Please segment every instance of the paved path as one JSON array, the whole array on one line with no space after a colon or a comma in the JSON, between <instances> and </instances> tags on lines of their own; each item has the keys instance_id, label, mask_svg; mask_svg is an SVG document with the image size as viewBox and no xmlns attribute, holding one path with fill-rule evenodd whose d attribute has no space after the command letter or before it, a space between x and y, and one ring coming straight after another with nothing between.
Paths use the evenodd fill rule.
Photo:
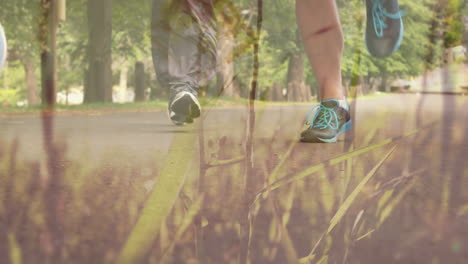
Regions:
<instances>
[{"instance_id":1,"label":"paved path","mask_svg":"<svg viewBox=\"0 0 468 264\"><path fill-rule=\"evenodd\" d=\"M125 113L112 114L57 116L53 121L55 139L66 144L70 155L75 158L84 155L100 155L104 152L116 150L122 150L143 159L148 158L152 154L159 153L162 157L166 153L174 133L178 133L190 131L197 133L193 126L186 128L175 127L169 121L164 111L157 112ZM384 136L395 136L407 131L414 129L413 114L421 96L400 94L371 99L363 99L358 101L354 118L357 134L365 134L369 127L377 127L388 132ZM274 138L279 141L287 141L297 139L303 127L303 121L310 106L302 105L285 106L266 107L257 109L257 123L255 131L255 138L264 140L271 139L277 130L281 130L281 138ZM40 116L33 116L23 117L13 116L11 117L0 117L0 140L11 142L16 138L19 142L23 157L33 159L43 155L43 131L42 120ZM210 109L205 112L204 132L209 136L220 137L224 135L238 139L245 137L245 122L247 118L247 108L234 108L232 109ZM441 118L444 97L439 95L426 95L421 110L424 116L422 124L428 124ZM305 144L306 148L314 149L316 146ZM456 97L460 105L464 97ZM340 144L334 144L333 148L340 149Z\"/></svg>"}]
</instances>

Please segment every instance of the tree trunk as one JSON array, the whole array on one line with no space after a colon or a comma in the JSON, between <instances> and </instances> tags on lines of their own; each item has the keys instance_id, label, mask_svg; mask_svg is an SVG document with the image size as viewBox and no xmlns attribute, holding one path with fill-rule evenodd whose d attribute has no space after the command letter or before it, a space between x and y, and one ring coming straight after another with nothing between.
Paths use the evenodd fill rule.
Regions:
<instances>
[{"instance_id":1,"label":"tree trunk","mask_svg":"<svg viewBox=\"0 0 468 264\"><path fill-rule=\"evenodd\" d=\"M217 77L217 86L219 90L218 95L222 95L230 97L239 95L235 88L235 84L234 80L235 76L234 71L234 59L233 55L235 40L230 29L220 22L218 26L218 51L221 59L219 62Z\"/></svg>"},{"instance_id":2,"label":"tree trunk","mask_svg":"<svg viewBox=\"0 0 468 264\"><path fill-rule=\"evenodd\" d=\"M371 77L369 76L364 76L363 78L362 91L363 95L369 94L371 92L372 88Z\"/></svg>"},{"instance_id":3,"label":"tree trunk","mask_svg":"<svg viewBox=\"0 0 468 264\"><path fill-rule=\"evenodd\" d=\"M303 95L304 73L304 53L296 53L290 55L289 62L287 79L288 95L288 101L304 101Z\"/></svg>"},{"instance_id":4,"label":"tree trunk","mask_svg":"<svg viewBox=\"0 0 468 264\"><path fill-rule=\"evenodd\" d=\"M387 90L386 85L387 87L387 74L386 72L382 72L381 79L381 85L380 83L379 91L384 92L388 91Z\"/></svg>"},{"instance_id":5,"label":"tree trunk","mask_svg":"<svg viewBox=\"0 0 468 264\"><path fill-rule=\"evenodd\" d=\"M111 62L112 20L112 0L88 0L88 17L89 39L88 54L89 60L88 71L89 69L88 85L86 85L84 103L97 102L112 102L112 75Z\"/></svg>"},{"instance_id":6,"label":"tree trunk","mask_svg":"<svg viewBox=\"0 0 468 264\"><path fill-rule=\"evenodd\" d=\"M282 101L283 99L282 92L280 86L280 84L275 82L269 89L269 100L272 101Z\"/></svg>"},{"instance_id":7,"label":"tree trunk","mask_svg":"<svg viewBox=\"0 0 468 264\"><path fill-rule=\"evenodd\" d=\"M27 95L28 105L31 105L30 106L39 104L37 80L35 73L35 69L36 67L33 61L29 59L28 59L23 62L23 65L25 73L25 74L27 90Z\"/></svg>"},{"instance_id":8,"label":"tree trunk","mask_svg":"<svg viewBox=\"0 0 468 264\"><path fill-rule=\"evenodd\" d=\"M41 95L42 99L42 104L48 107L52 107L56 101L56 84L54 76L55 68L54 58L50 51L43 51L41 55L41 83L42 91Z\"/></svg>"},{"instance_id":9,"label":"tree trunk","mask_svg":"<svg viewBox=\"0 0 468 264\"><path fill-rule=\"evenodd\" d=\"M371 93L375 93L377 91L376 88L376 78L370 77L369 78L369 90L370 88L369 92Z\"/></svg>"},{"instance_id":10,"label":"tree trunk","mask_svg":"<svg viewBox=\"0 0 468 264\"><path fill-rule=\"evenodd\" d=\"M56 102L57 83L56 68L56 42L57 18L54 14L56 13L56 0L42 0L41 3L42 13L39 32L39 40L41 47L41 76L42 98L42 104L48 107L53 107Z\"/></svg>"},{"instance_id":11,"label":"tree trunk","mask_svg":"<svg viewBox=\"0 0 468 264\"><path fill-rule=\"evenodd\" d=\"M277 101L283 101L284 99L283 89L282 89L280 84L279 83L275 83L274 82L273 87L275 98L274 100Z\"/></svg>"},{"instance_id":12,"label":"tree trunk","mask_svg":"<svg viewBox=\"0 0 468 264\"><path fill-rule=\"evenodd\" d=\"M141 62L137 62L135 65L135 100L136 102L140 102L144 101L145 97L144 93L145 87L145 77L144 64Z\"/></svg>"},{"instance_id":13,"label":"tree trunk","mask_svg":"<svg viewBox=\"0 0 468 264\"><path fill-rule=\"evenodd\" d=\"M356 96L361 96L365 93L363 93L363 88L365 84L363 78L361 77L359 77L359 81L357 85L355 86L356 92Z\"/></svg>"},{"instance_id":14,"label":"tree trunk","mask_svg":"<svg viewBox=\"0 0 468 264\"><path fill-rule=\"evenodd\" d=\"M312 95L311 88L309 85L305 85L304 83L303 88L304 86L305 100L306 102L311 100L312 99Z\"/></svg>"}]
</instances>

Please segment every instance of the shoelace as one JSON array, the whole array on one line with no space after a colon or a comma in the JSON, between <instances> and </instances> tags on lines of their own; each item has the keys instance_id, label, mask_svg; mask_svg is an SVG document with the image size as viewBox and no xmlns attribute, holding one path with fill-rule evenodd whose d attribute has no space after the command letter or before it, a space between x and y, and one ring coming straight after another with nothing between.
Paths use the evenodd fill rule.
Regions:
<instances>
[{"instance_id":1,"label":"shoelace","mask_svg":"<svg viewBox=\"0 0 468 264\"><path fill-rule=\"evenodd\" d=\"M374 29L376 34L379 38L383 37L383 33L384 29L388 26L385 22L386 18L387 17L391 19L399 19L402 17L402 13L403 12L399 11L396 13L389 13L383 5L386 0L375 0L373 1L372 10L372 14L374 26Z\"/></svg>"},{"instance_id":2,"label":"shoelace","mask_svg":"<svg viewBox=\"0 0 468 264\"><path fill-rule=\"evenodd\" d=\"M308 125L312 127L313 128L325 129L329 127L333 129L338 129L339 120L337 115L333 108L330 108L325 106L321 104L317 105L316 105L307 113L306 120L306 125ZM310 116L315 110L315 113L311 121ZM321 112L322 114L317 121L316 123L315 121L316 119Z\"/></svg>"}]
</instances>

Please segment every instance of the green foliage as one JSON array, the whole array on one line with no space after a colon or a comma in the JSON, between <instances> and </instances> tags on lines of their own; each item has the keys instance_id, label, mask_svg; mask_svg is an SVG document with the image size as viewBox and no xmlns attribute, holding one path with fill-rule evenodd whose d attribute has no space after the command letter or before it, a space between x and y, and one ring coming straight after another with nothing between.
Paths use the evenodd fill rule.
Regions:
<instances>
[{"instance_id":1,"label":"green foliage","mask_svg":"<svg viewBox=\"0 0 468 264\"><path fill-rule=\"evenodd\" d=\"M343 75L344 79L349 79L355 76L370 76L379 77L384 73L389 77L401 77L416 76L422 74L425 69L424 57L426 56L430 44L428 39L429 29L429 25L432 14L431 6L432 0L420 0L416 1L400 0L399 2L404 14L403 18L404 24L404 38L398 51L391 56L383 59L372 57L365 48L364 38L366 19L365 5L360 1L339 1L339 7L345 38L345 47L342 66Z\"/></svg>"},{"instance_id":2,"label":"green foliage","mask_svg":"<svg viewBox=\"0 0 468 264\"><path fill-rule=\"evenodd\" d=\"M9 63L9 67L4 70L0 76L0 106L14 106L18 102L24 100L26 91L25 90L25 81L24 83L25 76L23 68L21 64L17 61Z\"/></svg>"},{"instance_id":3,"label":"green foliage","mask_svg":"<svg viewBox=\"0 0 468 264\"><path fill-rule=\"evenodd\" d=\"M260 73L259 75L263 77L259 79L260 88L271 87L275 83L284 83L285 77L287 73L288 65L288 60L282 60L281 57L283 55L284 51L280 49L276 49L268 45L264 45L260 51L261 64L260 65Z\"/></svg>"},{"instance_id":4,"label":"green foliage","mask_svg":"<svg viewBox=\"0 0 468 264\"><path fill-rule=\"evenodd\" d=\"M126 61L130 60L133 64L135 61L144 59L151 55L150 38L151 6L152 0L134 1L117 0L113 2L113 13L112 17L113 23L113 45L112 45L114 60L121 61Z\"/></svg>"},{"instance_id":5,"label":"green foliage","mask_svg":"<svg viewBox=\"0 0 468 264\"><path fill-rule=\"evenodd\" d=\"M39 21L39 1L21 0L3 0L0 5L0 22L3 25L8 44L8 67L2 75L3 77L8 71L8 75L6 76L9 89L15 89L21 91L16 91L16 95L24 99L26 85L24 73L20 72L24 70L21 64L27 61L31 61L38 66L39 58L39 47L37 39L37 33Z\"/></svg>"},{"instance_id":6,"label":"green foliage","mask_svg":"<svg viewBox=\"0 0 468 264\"><path fill-rule=\"evenodd\" d=\"M274 0L265 5L264 14L264 30L267 32L266 37L267 45L271 46L277 49L281 49L282 53L279 57L285 59L288 53L295 53L301 50L301 45L299 40L297 31L298 29L295 16L295 6L294 1L288 0Z\"/></svg>"},{"instance_id":7,"label":"green foliage","mask_svg":"<svg viewBox=\"0 0 468 264\"><path fill-rule=\"evenodd\" d=\"M37 53L38 49L37 40L37 34L39 19L39 1L21 0L4 0L1 2L0 15L0 20L5 30L5 33L8 40L9 50L14 57L33 56Z\"/></svg>"},{"instance_id":8,"label":"green foliage","mask_svg":"<svg viewBox=\"0 0 468 264\"><path fill-rule=\"evenodd\" d=\"M466 13L466 0L448 0L444 6L437 0L400 0L400 5L404 13L404 38L400 48L394 55L384 59L373 58L366 50L364 39L366 16L364 0L338 0L337 3L343 28L345 47L342 62L343 77L345 81L385 77L390 80L394 78L404 78L421 75L425 70L439 66L442 62L443 49L453 47L461 44L463 32L462 16ZM291 54L303 51L302 44L299 38L295 15L295 0L273 0L264 5L264 13L263 30L261 34L259 90L276 83L284 84L287 77L288 59ZM115 0L112 7L112 66L114 73L118 72L123 64L132 65L137 61L149 62L151 57L150 28L152 0L135 1ZM67 1L67 20L59 25L57 34L58 70L58 86L60 90L83 85L88 59L88 29L87 0ZM21 64L11 64L15 61L23 62L29 58L38 68L39 62L38 28L40 15L39 2L26 0L3 0L0 12L0 21L4 25L10 48L9 65L22 70ZM243 0L229 2L215 1L220 4L217 9L222 18L231 21L225 26L231 26L235 36L235 59L236 81L244 91L248 89L252 72L252 39L255 33L256 7L252 2ZM306 59L305 76L306 82L313 87L317 83ZM22 84L9 80L9 86L21 90L21 95L25 94L25 79ZM431 28L432 22L436 22L436 28ZM35 77L40 80L39 69Z\"/></svg>"},{"instance_id":9,"label":"green foliage","mask_svg":"<svg viewBox=\"0 0 468 264\"><path fill-rule=\"evenodd\" d=\"M58 60L58 86L59 90L65 90L72 86L78 86L83 84L83 75L84 75L87 63L87 53L88 35L87 31L86 0L76 0L74 1L67 1L67 20L60 24L57 34Z\"/></svg>"},{"instance_id":10,"label":"green foliage","mask_svg":"<svg viewBox=\"0 0 468 264\"><path fill-rule=\"evenodd\" d=\"M11 89L3 90L5 89L0 89L0 106L7 106L16 105L17 102L20 101L21 98L20 98L18 90Z\"/></svg>"},{"instance_id":11,"label":"green foliage","mask_svg":"<svg viewBox=\"0 0 468 264\"><path fill-rule=\"evenodd\" d=\"M462 38L463 34L462 13L463 4L463 0L448 0L445 10L445 22L447 26L447 31L444 40L446 48L456 47L455 46L461 45Z\"/></svg>"}]
</instances>

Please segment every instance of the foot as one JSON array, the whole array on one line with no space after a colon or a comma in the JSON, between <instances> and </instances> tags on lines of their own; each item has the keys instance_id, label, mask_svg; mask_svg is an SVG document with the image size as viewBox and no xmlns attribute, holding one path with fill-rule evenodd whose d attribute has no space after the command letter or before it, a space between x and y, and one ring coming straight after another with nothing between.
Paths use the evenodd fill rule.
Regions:
<instances>
[{"instance_id":1,"label":"foot","mask_svg":"<svg viewBox=\"0 0 468 264\"><path fill-rule=\"evenodd\" d=\"M197 92L189 85L185 83L177 83L172 85L170 92L170 99L168 105L168 115L172 122L176 125L183 125L189 123L193 123L194 119L199 117L201 109L199 101L197 99Z\"/></svg>"},{"instance_id":2,"label":"foot","mask_svg":"<svg viewBox=\"0 0 468 264\"><path fill-rule=\"evenodd\" d=\"M349 104L345 108L341 106L339 100L334 99L323 100L319 105L314 106L308 113L306 123L309 127L301 133L301 138L299 139L303 142L332 143L337 141L339 135L351 129L352 123L349 112ZM311 121L310 119L310 115L314 113Z\"/></svg>"},{"instance_id":3,"label":"foot","mask_svg":"<svg viewBox=\"0 0 468 264\"><path fill-rule=\"evenodd\" d=\"M378 57L387 57L394 53L400 46L403 36L403 30L402 14L399 9L398 0L366 0L367 23L366 26L365 40L367 48L371 55Z\"/></svg>"},{"instance_id":4,"label":"foot","mask_svg":"<svg viewBox=\"0 0 468 264\"><path fill-rule=\"evenodd\" d=\"M6 62L7 50L7 44L4 31L0 23L0 74Z\"/></svg>"}]
</instances>

